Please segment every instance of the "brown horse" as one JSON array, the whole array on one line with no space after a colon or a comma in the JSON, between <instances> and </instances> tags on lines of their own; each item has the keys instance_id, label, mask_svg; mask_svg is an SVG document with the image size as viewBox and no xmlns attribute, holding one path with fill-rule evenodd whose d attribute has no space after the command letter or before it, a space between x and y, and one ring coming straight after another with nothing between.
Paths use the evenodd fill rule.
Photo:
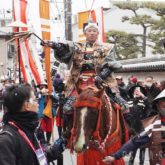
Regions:
<instances>
[{"instance_id":1,"label":"brown horse","mask_svg":"<svg viewBox=\"0 0 165 165\"><path fill-rule=\"evenodd\" d=\"M91 141L94 140L94 134L96 130L97 125L99 124L99 136L102 140L105 139L108 133L110 126L110 120L111 116L109 115L112 115L112 124L111 131L109 136L113 135L117 128L117 111L114 105L112 103L112 114L110 114L110 108L108 102L108 101L104 95L105 90L103 88L99 90L93 86L89 86L84 89L79 88L81 87L76 86L76 88L78 95L77 99L75 103L75 119L74 126L76 126L76 128L74 140L74 150L78 153L85 153L90 146ZM123 136L125 132L124 132L122 128L121 123L119 123L119 128L117 132L118 136L118 142L116 150L125 142L124 136ZM82 160L78 163L83 165L90 164L88 163L82 163ZM100 115L99 112L99 99L101 104L100 107ZM102 160L102 156L101 159L99 163L99 165L101 165ZM103 156L108 156L105 154L111 154L106 152ZM112 150L107 151L112 153ZM98 120L100 121L98 124ZM119 113L118 116L119 118Z\"/></svg>"}]
</instances>

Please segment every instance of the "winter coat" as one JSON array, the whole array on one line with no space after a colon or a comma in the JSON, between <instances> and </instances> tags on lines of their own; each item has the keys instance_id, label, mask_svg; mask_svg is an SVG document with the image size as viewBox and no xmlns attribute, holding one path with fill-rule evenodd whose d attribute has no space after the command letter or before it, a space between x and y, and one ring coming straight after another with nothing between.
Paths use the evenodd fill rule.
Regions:
<instances>
[{"instance_id":1,"label":"winter coat","mask_svg":"<svg viewBox=\"0 0 165 165\"><path fill-rule=\"evenodd\" d=\"M129 97L127 93L127 88L124 82L120 83L122 84L118 84L119 90L120 90L120 94L123 99L127 101L129 101Z\"/></svg>"},{"instance_id":2,"label":"winter coat","mask_svg":"<svg viewBox=\"0 0 165 165\"><path fill-rule=\"evenodd\" d=\"M61 79L59 74L56 74L56 77L53 81L53 86L55 91L55 86L59 84L59 83L63 83L62 79Z\"/></svg>"},{"instance_id":3,"label":"winter coat","mask_svg":"<svg viewBox=\"0 0 165 165\"><path fill-rule=\"evenodd\" d=\"M136 133L139 133L141 131L142 127L142 125L141 120L142 120L146 119L150 111L150 105L149 101L147 97L143 98L145 99L139 98L130 98L132 99L128 102L130 111L131 115L132 114L134 121L135 119L135 124L133 125L133 129L134 128Z\"/></svg>"},{"instance_id":4,"label":"winter coat","mask_svg":"<svg viewBox=\"0 0 165 165\"><path fill-rule=\"evenodd\" d=\"M2 132L0 134L0 165L39 165L38 161L34 152L22 136L18 131L18 129L12 125L8 123L6 123L4 128ZM13 122L24 132L35 148L35 149L39 149L39 145L34 135L35 130L36 126L36 122L31 119L32 117L33 119L35 115L38 115L33 112L28 111L30 112L20 112L18 115L18 121L16 118L8 120ZM61 154L54 145L52 147L44 151L46 157L48 161L51 161L61 157Z\"/></svg>"},{"instance_id":5,"label":"winter coat","mask_svg":"<svg viewBox=\"0 0 165 165\"><path fill-rule=\"evenodd\" d=\"M130 88L134 86L135 85L130 82L128 82L126 89L127 87L127 91L129 91Z\"/></svg>"},{"instance_id":6,"label":"winter coat","mask_svg":"<svg viewBox=\"0 0 165 165\"><path fill-rule=\"evenodd\" d=\"M142 86L147 90L147 96L150 102L152 102L154 98L155 98L159 95L162 90L160 87L160 86L153 84L150 88L145 85L146 86Z\"/></svg>"}]
</instances>

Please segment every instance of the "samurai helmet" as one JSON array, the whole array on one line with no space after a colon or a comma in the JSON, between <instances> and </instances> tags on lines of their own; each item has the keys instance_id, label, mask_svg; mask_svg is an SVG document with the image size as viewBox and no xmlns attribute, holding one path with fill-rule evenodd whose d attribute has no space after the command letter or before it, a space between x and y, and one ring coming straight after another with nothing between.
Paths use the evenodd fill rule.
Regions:
<instances>
[{"instance_id":1,"label":"samurai helmet","mask_svg":"<svg viewBox=\"0 0 165 165\"><path fill-rule=\"evenodd\" d=\"M94 27L99 31L98 23L93 21L92 17L91 16L90 14L89 21L84 23L83 26L83 32L85 33L86 30L91 27Z\"/></svg>"},{"instance_id":2,"label":"samurai helmet","mask_svg":"<svg viewBox=\"0 0 165 165\"><path fill-rule=\"evenodd\" d=\"M156 105L158 102L158 100L164 98L165 100L165 89L151 102L151 104L153 109L157 109Z\"/></svg>"}]
</instances>

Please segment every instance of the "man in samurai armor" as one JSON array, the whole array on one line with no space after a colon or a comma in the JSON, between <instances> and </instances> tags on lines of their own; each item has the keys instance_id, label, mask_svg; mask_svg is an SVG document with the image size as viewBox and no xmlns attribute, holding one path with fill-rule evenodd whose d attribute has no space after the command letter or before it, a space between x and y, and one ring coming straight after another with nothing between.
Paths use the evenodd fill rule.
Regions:
<instances>
[{"instance_id":1,"label":"man in samurai armor","mask_svg":"<svg viewBox=\"0 0 165 165\"><path fill-rule=\"evenodd\" d=\"M97 39L99 32L98 23L89 20L88 22L84 23L83 27L83 31L86 38L86 43L80 42L75 42L69 41L59 42L45 41L41 42L42 46L50 47L54 50L55 54L55 58L61 62L70 65L70 73L67 80L66 85L65 97L68 99L63 108L65 116L73 113L73 108L77 95L75 88L75 84L78 84L82 89L88 85L98 83L106 83L107 87L106 91L112 101L112 99L120 105L125 117L126 121L130 124L131 118L127 102L121 97L119 91L117 83L115 79L112 75L113 75L114 70L120 69L122 67L120 63L115 60L115 54L114 45L109 43L99 43Z\"/></svg>"},{"instance_id":2,"label":"man in samurai armor","mask_svg":"<svg viewBox=\"0 0 165 165\"><path fill-rule=\"evenodd\" d=\"M152 106L152 108L157 109L158 113L159 111L158 115L153 116L142 121L143 129L140 133L133 138L124 145L117 151L115 153L111 154L104 159L103 162L106 164L111 164L115 159L119 159L130 152L136 150L142 145L149 143L149 153L150 165L164 165L165 163L165 90L163 90L153 101L151 104Z\"/></svg>"}]
</instances>

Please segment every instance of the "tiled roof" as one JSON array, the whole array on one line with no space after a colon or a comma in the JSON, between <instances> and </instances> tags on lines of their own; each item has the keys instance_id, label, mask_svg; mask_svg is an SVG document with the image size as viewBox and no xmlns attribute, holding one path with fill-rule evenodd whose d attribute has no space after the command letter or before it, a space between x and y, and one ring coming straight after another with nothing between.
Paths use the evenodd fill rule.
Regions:
<instances>
[{"instance_id":1,"label":"tiled roof","mask_svg":"<svg viewBox=\"0 0 165 165\"><path fill-rule=\"evenodd\" d=\"M156 71L164 71L165 69L165 56L163 55L157 55L159 56L155 56L142 58L133 59L120 61L120 62L122 65L122 69L115 71L118 72L146 72L151 71L149 72Z\"/></svg>"}]
</instances>

